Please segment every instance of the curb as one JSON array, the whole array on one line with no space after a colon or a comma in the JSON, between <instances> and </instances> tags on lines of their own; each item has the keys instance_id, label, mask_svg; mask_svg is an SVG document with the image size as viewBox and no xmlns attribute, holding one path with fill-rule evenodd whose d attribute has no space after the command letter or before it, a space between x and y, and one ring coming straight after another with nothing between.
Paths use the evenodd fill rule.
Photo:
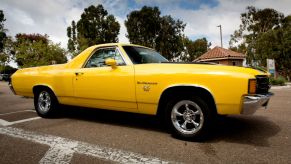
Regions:
<instances>
[{"instance_id":1,"label":"curb","mask_svg":"<svg viewBox=\"0 0 291 164\"><path fill-rule=\"evenodd\" d=\"M271 86L271 89L282 89L291 88L291 85L288 84L284 86Z\"/></svg>"}]
</instances>

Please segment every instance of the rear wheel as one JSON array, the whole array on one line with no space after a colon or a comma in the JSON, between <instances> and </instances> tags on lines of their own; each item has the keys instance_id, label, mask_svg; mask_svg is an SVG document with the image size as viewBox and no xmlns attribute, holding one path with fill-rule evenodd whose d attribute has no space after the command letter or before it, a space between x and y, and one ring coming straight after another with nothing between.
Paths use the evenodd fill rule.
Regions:
<instances>
[{"instance_id":1,"label":"rear wheel","mask_svg":"<svg viewBox=\"0 0 291 164\"><path fill-rule=\"evenodd\" d=\"M208 127L211 120L210 119L211 113L207 104L200 97L192 96L186 96L182 97L172 98L167 105L167 113L166 117L167 123L171 129L174 135L180 138L187 139L191 138L196 139L203 139L201 138L205 136L205 133Z\"/></svg>"},{"instance_id":2,"label":"rear wheel","mask_svg":"<svg viewBox=\"0 0 291 164\"><path fill-rule=\"evenodd\" d=\"M58 104L57 100L53 92L47 89L40 89L39 91L35 93L34 100L34 104L36 111L37 112L39 116L44 117L44 118L52 116L55 111Z\"/></svg>"}]
</instances>

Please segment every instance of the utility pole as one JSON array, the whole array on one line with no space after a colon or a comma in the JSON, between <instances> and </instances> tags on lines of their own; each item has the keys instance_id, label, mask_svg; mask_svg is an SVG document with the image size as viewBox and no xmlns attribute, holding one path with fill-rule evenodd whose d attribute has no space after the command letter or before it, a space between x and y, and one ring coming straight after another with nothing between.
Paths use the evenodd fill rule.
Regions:
<instances>
[{"instance_id":1,"label":"utility pole","mask_svg":"<svg viewBox=\"0 0 291 164\"><path fill-rule=\"evenodd\" d=\"M221 44L221 48L223 48L222 37L222 26L220 25L216 26L220 28L220 36Z\"/></svg>"}]
</instances>

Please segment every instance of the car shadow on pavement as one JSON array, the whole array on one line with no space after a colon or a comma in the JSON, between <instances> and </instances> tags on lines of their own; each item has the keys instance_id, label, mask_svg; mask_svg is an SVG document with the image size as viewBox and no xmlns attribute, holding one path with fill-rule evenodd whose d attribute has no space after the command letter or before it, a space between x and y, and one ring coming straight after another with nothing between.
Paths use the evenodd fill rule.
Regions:
<instances>
[{"instance_id":1,"label":"car shadow on pavement","mask_svg":"<svg viewBox=\"0 0 291 164\"><path fill-rule=\"evenodd\" d=\"M203 139L203 142L211 143L222 142L220 141L227 142L243 144L258 146L268 147L270 145L268 139L273 136L280 132L280 127L266 117L253 115L254 116L224 116L218 117L214 123L213 127L209 133L207 138ZM154 116L139 114L106 110L76 107L66 106L62 106L61 110L59 110L57 116L54 118L67 118L88 121L101 123L142 129L167 133L169 132L158 117Z\"/></svg>"},{"instance_id":2,"label":"car shadow on pavement","mask_svg":"<svg viewBox=\"0 0 291 164\"><path fill-rule=\"evenodd\" d=\"M229 115L231 116L222 116L218 118L212 130L209 135L207 142L219 142L221 141L235 143L251 145L256 146L269 147L270 145L269 141L268 141L270 137L274 136L282 130L278 125L273 122L266 117L253 115L251 116L235 116Z\"/></svg>"},{"instance_id":3,"label":"car shadow on pavement","mask_svg":"<svg viewBox=\"0 0 291 164\"><path fill-rule=\"evenodd\" d=\"M80 107L67 106L63 106L62 105L61 110L58 111L56 116L53 118L67 118L88 121L102 123L114 125L130 127L156 131L163 132L167 132L163 126L160 120L155 116L140 114L124 112L107 110L100 109L96 109Z\"/></svg>"}]
</instances>

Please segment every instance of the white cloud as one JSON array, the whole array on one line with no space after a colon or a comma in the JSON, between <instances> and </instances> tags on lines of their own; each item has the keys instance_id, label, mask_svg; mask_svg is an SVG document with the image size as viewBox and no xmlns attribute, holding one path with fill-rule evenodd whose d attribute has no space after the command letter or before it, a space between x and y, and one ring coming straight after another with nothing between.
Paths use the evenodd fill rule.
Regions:
<instances>
[{"instance_id":1,"label":"white cloud","mask_svg":"<svg viewBox=\"0 0 291 164\"><path fill-rule=\"evenodd\" d=\"M220 35L218 25L222 25L223 42L224 48L229 46L228 41L229 43L230 36L234 31L234 30L238 29L240 22L241 24L240 15L241 13L246 11L246 7L251 5L261 9L266 8L273 8L278 11L282 12L286 15L291 14L290 11L289 6L291 6L291 1L285 0L281 1L265 0L248 0L244 1L236 0L219 0L218 5L212 8L205 5L200 6L200 8L196 10L183 9L178 7L173 7L173 9L164 11L164 14L169 14L176 18L183 20L187 25L185 29L185 35L191 38L205 37L212 43L212 47L216 46L220 46Z\"/></svg>"},{"instance_id":2,"label":"white cloud","mask_svg":"<svg viewBox=\"0 0 291 164\"><path fill-rule=\"evenodd\" d=\"M18 19L20 22L21 23L28 26L32 26L36 24L35 23L33 19L24 12L20 10L16 9L12 9L12 13L16 16L18 17Z\"/></svg>"},{"instance_id":3,"label":"white cloud","mask_svg":"<svg viewBox=\"0 0 291 164\"><path fill-rule=\"evenodd\" d=\"M119 23L121 27L120 28L120 32L118 38L119 38L119 42L124 43L129 43L129 41L127 37L126 36L127 32L124 22L125 19L120 17L116 17L116 18Z\"/></svg>"}]
</instances>

